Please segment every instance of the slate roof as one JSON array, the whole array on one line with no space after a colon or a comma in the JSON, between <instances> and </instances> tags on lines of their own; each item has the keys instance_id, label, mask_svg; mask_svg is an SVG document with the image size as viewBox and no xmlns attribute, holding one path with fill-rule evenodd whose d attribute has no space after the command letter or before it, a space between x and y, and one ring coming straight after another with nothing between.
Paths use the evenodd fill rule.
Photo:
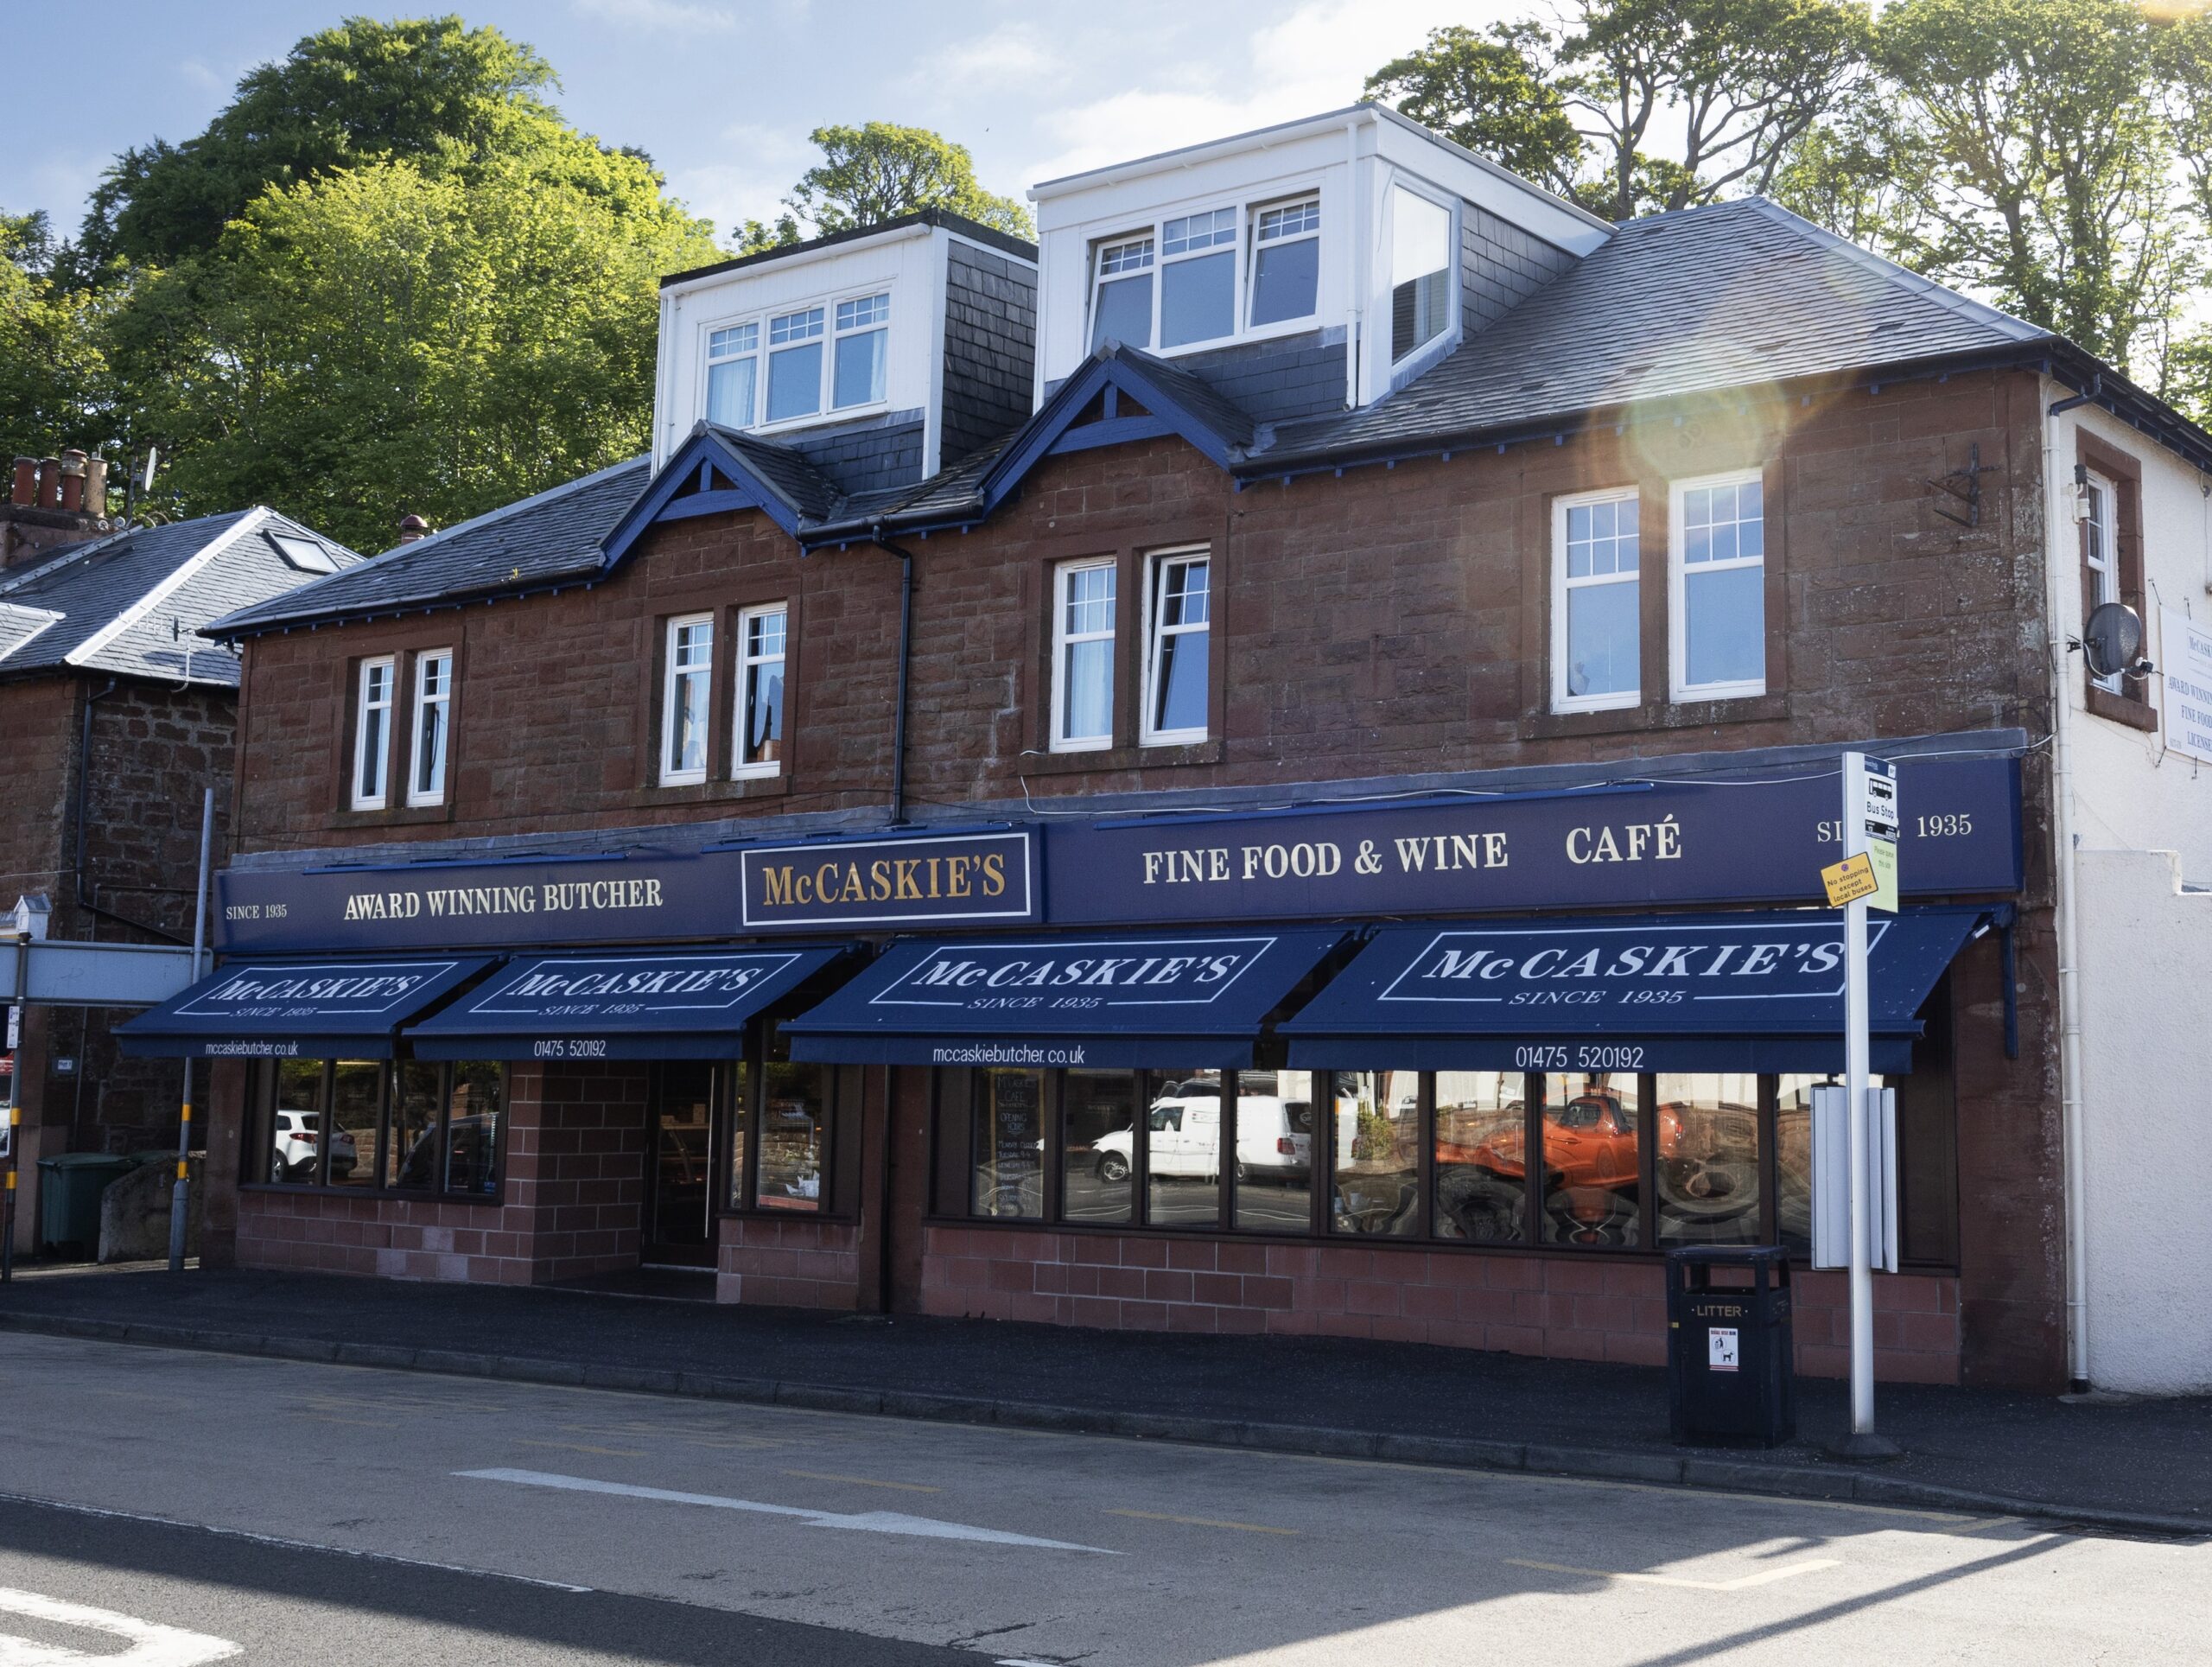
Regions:
<instances>
[{"instance_id":1,"label":"slate roof","mask_svg":"<svg viewBox=\"0 0 2212 1667\"><path fill-rule=\"evenodd\" d=\"M595 576L601 567L599 542L647 484L650 460L642 455L390 550L279 599L229 612L206 628L211 637L245 636L273 626L387 613L464 596L532 589L546 582Z\"/></svg>"},{"instance_id":2,"label":"slate roof","mask_svg":"<svg viewBox=\"0 0 2212 1667\"><path fill-rule=\"evenodd\" d=\"M238 658L196 634L208 620L243 607L261 604L305 585L311 576L286 562L269 537L274 532L311 540L343 571L360 559L355 553L276 512L259 506L161 526L131 529L61 550L43 563L0 577L0 678L79 669L118 675L236 686Z\"/></svg>"}]
</instances>

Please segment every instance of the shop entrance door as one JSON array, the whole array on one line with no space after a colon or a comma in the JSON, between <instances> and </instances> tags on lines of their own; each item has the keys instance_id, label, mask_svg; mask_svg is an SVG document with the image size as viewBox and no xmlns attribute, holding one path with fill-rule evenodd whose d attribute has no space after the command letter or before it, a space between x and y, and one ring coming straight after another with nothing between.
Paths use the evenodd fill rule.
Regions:
<instances>
[{"instance_id":1,"label":"shop entrance door","mask_svg":"<svg viewBox=\"0 0 2212 1667\"><path fill-rule=\"evenodd\" d=\"M641 1261L649 1266L710 1267L715 1263L714 1113L721 1069L709 1062L670 1062L658 1068L649 1116L649 1141Z\"/></svg>"}]
</instances>

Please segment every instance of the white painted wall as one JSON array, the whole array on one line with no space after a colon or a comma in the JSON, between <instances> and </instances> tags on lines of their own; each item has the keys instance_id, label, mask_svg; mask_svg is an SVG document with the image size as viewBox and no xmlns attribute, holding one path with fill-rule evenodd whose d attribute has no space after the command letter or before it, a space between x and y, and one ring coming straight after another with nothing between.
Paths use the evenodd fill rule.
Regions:
<instances>
[{"instance_id":1,"label":"white painted wall","mask_svg":"<svg viewBox=\"0 0 2212 1667\"><path fill-rule=\"evenodd\" d=\"M2082 932L2085 1084L2083 1135L2091 1381L2097 1388L2153 1395L2212 1391L2212 1281L2205 1277L2202 1250L2212 1234L2212 1192L2202 1181L2212 1131L2212 894L2181 892L2181 862L2172 851L2090 849L2082 852L2076 875Z\"/></svg>"}]
</instances>

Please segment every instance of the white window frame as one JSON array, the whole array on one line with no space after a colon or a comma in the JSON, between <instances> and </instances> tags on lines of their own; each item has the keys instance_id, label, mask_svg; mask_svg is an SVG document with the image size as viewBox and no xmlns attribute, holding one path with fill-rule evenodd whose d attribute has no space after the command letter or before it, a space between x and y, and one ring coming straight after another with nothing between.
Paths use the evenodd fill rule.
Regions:
<instances>
[{"instance_id":1,"label":"white window frame","mask_svg":"<svg viewBox=\"0 0 2212 1667\"><path fill-rule=\"evenodd\" d=\"M1568 693L1568 597L1570 589L1633 581L1638 585L1638 624L1640 639L1643 598L1641 593L1642 540L1638 540L1639 560L1633 575L1615 574L1570 579L1567 571L1567 528L1569 510L1609 501L1635 505L1640 520L1640 491L1634 487L1616 487L1563 495L1554 499L1550 555L1551 624L1551 710L1560 713L1625 709L1641 705L1643 669L1640 652L1638 686L1630 691L1577 696Z\"/></svg>"},{"instance_id":2,"label":"white window frame","mask_svg":"<svg viewBox=\"0 0 2212 1667\"><path fill-rule=\"evenodd\" d=\"M732 737L732 777L738 779L772 778L782 772L784 758L747 761L744 755L751 729L752 671L755 667L773 664L784 669L782 716L785 727L779 735L779 750L788 749L789 698L790 608L787 601L746 607L740 612L737 621L734 732ZM752 627L755 620L779 614L784 621L779 649L775 654L754 654L752 646Z\"/></svg>"},{"instance_id":3,"label":"white window frame","mask_svg":"<svg viewBox=\"0 0 2212 1667\"><path fill-rule=\"evenodd\" d=\"M763 317L751 316L707 321L700 327L702 357L699 387L699 415L704 419L714 420L709 410L711 373L717 365L750 359L755 364L753 398L746 421L735 426L748 429L756 427L764 396L766 322ZM748 352L716 354L712 343L717 334L751 327L753 344Z\"/></svg>"},{"instance_id":4,"label":"white window frame","mask_svg":"<svg viewBox=\"0 0 2212 1667\"><path fill-rule=\"evenodd\" d=\"M889 385L889 340L892 315L891 290L887 287L838 298L829 304L830 340L826 369L826 410L842 417L855 412L875 410L886 403ZM884 340L884 393L847 405L836 405L836 371L839 351L846 340L880 331ZM880 300L883 304L881 316L848 327L839 323L839 315L844 308Z\"/></svg>"},{"instance_id":5,"label":"white window frame","mask_svg":"<svg viewBox=\"0 0 2212 1667\"><path fill-rule=\"evenodd\" d=\"M423 651L416 655L410 735L406 803L411 808L435 806L445 803L451 750L454 653L450 647ZM428 789L421 785L422 754L429 715L433 707L437 709L441 721L438 729L435 781ZM434 694L428 689L432 667L441 667L440 689Z\"/></svg>"},{"instance_id":6,"label":"white window frame","mask_svg":"<svg viewBox=\"0 0 2212 1667\"><path fill-rule=\"evenodd\" d=\"M669 617L664 628L662 722L658 739L658 780L664 786L695 785L705 781L711 753L709 738L701 745L701 764L696 770L676 767L671 762L677 731L678 677L702 676L706 679L706 694L700 705L702 719L709 718L714 664L714 615L710 613L696 613ZM704 666L678 665L678 634L683 628L703 625L708 631Z\"/></svg>"},{"instance_id":7,"label":"white window frame","mask_svg":"<svg viewBox=\"0 0 2212 1667\"><path fill-rule=\"evenodd\" d=\"M1111 557L1062 562L1054 568L1052 587L1052 630L1050 728L1047 749L1056 754L1108 750L1113 746L1114 709L1113 684L1116 670L1115 648L1121 603L1117 559ZM1064 735L1067 695L1066 652L1071 646L1090 641L1104 641L1108 646L1107 729L1103 735L1070 738ZM1071 633L1067 627L1068 595L1072 576L1079 572L1104 570L1114 581L1115 593L1109 602L1109 624L1101 630Z\"/></svg>"},{"instance_id":8,"label":"white window frame","mask_svg":"<svg viewBox=\"0 0 2212 1667\"><path fill-rule=\"evenodd\" d=\"M1303 326L1319 316L1322 274L1318 256L1313 308L1306 313L1262 325L1253 325L1250 321L1256 294L1258 257L1262 245L1260 232L1262 218L1268 213L1313 207L1314 223L1311 229L1291 232L1266 240L1265 247L1280 248L1301 241L1320 242L1321 234L1319 192L1310 191L1269 200L1255 201L1246 206L1244 214L1245 267L1239 289L1239 314L1248 332L1267 332L1291 326Z\"/></svg>"},{"instance_id":9,"label":"white window frame","mask_svg":"<svg viewBox=\"0 0 2212 1667\"><path fill-rule=\"evenodd\" d=\"M1395 199L1392 194L1402 191L1442 211L1446 217L1446 261L1442 270L1447 276L1449 319L1440 331L1412 346L1403 356L1395 354L1393 326L1394 297L1398 281L1390 261L1385 261L1381 296L1382 338L1393 372L1459 339L1465 327L1463 230L1457 200L1441 199L1402 174L1391 179L1383 188L1391 223L1385 229L1385 245L1394 261L1395 250Z\"/></svg>"},{"instance_id":10,"label":"white window frame","mask_svg":"<svg viewBox=\"0 0 2212 1667\"><path fill-rule=\"evenodd\" d=\"M354 721L355 736L349 798L355 811L383 810L388 805L392 744L392 715L396 679L396 656L385 655L362 659L357 674ZM377 716L376 792L364 792L365 766L370 762L369 741L371 714ZM381 700L372 697L372 674L381 672Z\"/></svg>"},{"instance_id":11,"label":"white window frame","mask_svg":"<svg viewBox=\"0 0 2212 1667\"><path fill-rule=\"evenodd\" d=\"M744 313L703 321L699 327L698 377L696 416L707 418L710 372L715 364L750 357L756 362L752 420L741 426L753 432L781 432L889 410L895 372L893 359L899 284L891 275L879 275L874 280ZM813 411L771 422L766 414L772 357L776 345L771 340L772 321L817 309L824 315L819 340L823 349L817 408ZM885 333L885 386L882 397L854 405L835 406L836 347L840 340L879 328ZM884 320L841 330L836 323L840 305L884 297L887 314ZM753 353L715 357L711 345L715 334L751 325L756 333Z\"/></svg>"},{"instance_id":12,"label":"white window frame","mask_svg":"<svg viewBox=\"0 0 2212 1667\"><path fill-rule=\"evenodd\" d=\"M1313 200L1321 213L1321 224L1310 235L1318 239L1328 235L1329 188L1319 176L1301 181L1275 181L1253 194L1220 196L1162 207L1146 221L1122 224L1114 230L1087 235L1087 296L1083 338L1086 354L1092 350L1101 289L1110 279L1102 272L1102 261L1107 250L1141 240L1151 243L1152 310L1148 342L1128 344L1164 358L1313 331L1322 315L1322 294L1331 277L1325 250L1312 314L1255 328L1249 322L1252 277L1255 267L1257 217L1262 212ZM1234 281L1230 333L1167 347L1160 346L1165 266L1176 261L1212 253L1221 247L1234 251ZM1233 242L1182 255L1165 256L1165 227L1169 221L1227 210L1234 213L1237 233Z\"/></svg>"},{"instance_id":13,"label":"white window frame","mask_svg":"<svg viewBox=\"0 0 2212 1667\"><path fill-rule=\"evenodd\" d=\"M1205 702L1210 715L1215 649L1211 637L1215 596L1211 546L1203 544L1148 552L1145 557L1142 607L1143 645L1141 686L1143 699L1139 730L1141 746L1192 745L1210 739L1210 725L1175 729L1154 729L1153 720L1159 692L1158 683L1165 658L1160 651L1165 636L1201 633L1209 636ZM1204 562L1208 567L1207 616L1204 624L1166 627L1158 621L1156 601L1166 570L1171 565Z\"/></svg>"},{"instance_id":14,"label":"white window frame","mask_svg":"<svg viewBox=\"0 0 2212 1667\"><path fill-rule=\"evenodd\" d=\"M1154 318L1153 335L1163 352L1176 352L1235 340L1239 335L1240 306L1245 265L1241 247L1245 214L1240 204L1213 204L1163 218L1159 226L1154 293ZM1165 296L1169 269L1185 263L1216 258L1224 252L1230 257L1229 303L1230 328L1226 334L1199 338L1169 347L1164 343ZM1170 252L1167 248L1166 226L1196 220L1221 221L1226 217L1225 238L1222 228L1209 225L1205 244Z\"/></svg>"},{"instance_id":15,"label":"white window frame","mask_svg":"<svg viewBox=\"0 0 2212 1667\"><path fill-rule=\"evenodd\" d=\"M1764 537L1760 556L1700 564L1698 571L1710 573L1757 568L1761 573L1760 646L1760 678L1695 684L1688 682L1688 544L1685 522L1687 493L1695 489L1758 484L1764 487L1764 470L1751 468L1669 482L1669 667L1670 692L1673 701L1735 699L1756 697L1766 693L1765 569ZM1762 525L1764 532L1764 495L1762 492Z\"/></svg>"},{"instance_id":16,"label":"white window frame","mask_svg":"<svg viewBox=\"0 0 2212 1667\"><path fill-rule=\"evenodd\" d=\"M1139 270L1149 273L1152 290L1150 321L1147 342L1126 344L1156 352L1151 344L1157 339L1160 287L1158 227L1154 226L1091 240L1090 259L1090 306L1086 315L1085 340L1087 353L1097 351L1095 340L1103 289L1112 283L1128 281L1130 273ZM1103 266L1109 251L1118 251L1140 243L1145 245L1143 264L1109 274Z\"/></svg>"},{"instance_id":17,"label":"white window frame","mask_svg":"<svg viewBox=\"0 0 2212 1667\"><path fill-rule=\"evenodd\" d=\"M2110 478L2093 469L2084 469L2082 478L2088 494L2087 512L2082 520L2082 562L2092 580L2088 609L2121 598L2117 541L2118 487ZM2093 686L2113 694L2124 694L2124 673L2115 672L2107 677L2091 677Z\"/></svg>"}]
</instances>

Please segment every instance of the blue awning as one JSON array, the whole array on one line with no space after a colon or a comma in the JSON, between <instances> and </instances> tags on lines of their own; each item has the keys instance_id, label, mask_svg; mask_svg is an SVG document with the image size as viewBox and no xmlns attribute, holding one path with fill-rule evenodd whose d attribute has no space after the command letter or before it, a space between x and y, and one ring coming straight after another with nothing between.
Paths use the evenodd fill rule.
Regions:
<instances>
[{"instance_id":1,"label":"blue awning","mask_svg":"<svg viewBox=\"0 0 2212 1667\"><path fill-rule=\"evenodd\" d=\"M1477 926L1395 926L1384 929L1282 1029L1294 1067L1415 1069L1827 1072L1844 1066L1843 919L1836 912L1802 913L1558 919ZM1922 1031L1915 1015L1959 948L1988 918L1970 907L1872 915L1868 926L1872 1069L1909 1070L1911 1042Z\"/></svg>"},{"instance_id":2,"label":"blue awning","mask_svg":"<svg viewBox=\"0 0 2212 1667\"><path fill-rule=\"evenodd\" d=\"M287 961L237 960L160 1006L117 1028L123 1053L135 1056L235 1058L334 1057L378 1059L393 1056L397 1028L496 963L499 958L478 955L381 959L355 958Z\"/></svg>"},{"instance_id":3,"label":"blue awning","mask_svg":"<svg viewBox=\"0 0 2212 1667\"><path fill-rule=\"evenodd\" d=\"M1229 1069L1251 1066L1262 1024L1344 939L1341 929L1306 929L1180 935L1130 934L900 943L819 1006L783 1026L794 1059L812 1061L988 1066L1135 1066Z\"/></svg>"},{"instance_id":4,"label":"blue awning","mask_svg":"<svg viewBox=\"0 0 2212 1667\"><path fill-rule=\"evenodd\" d=\"M849 951L849 945L740 950L652 949L521 958L472 993L406 1033L415 1055L423 1059L733 1059L744 1055L746 1023Z\"/></svg>"}]
</instances>

